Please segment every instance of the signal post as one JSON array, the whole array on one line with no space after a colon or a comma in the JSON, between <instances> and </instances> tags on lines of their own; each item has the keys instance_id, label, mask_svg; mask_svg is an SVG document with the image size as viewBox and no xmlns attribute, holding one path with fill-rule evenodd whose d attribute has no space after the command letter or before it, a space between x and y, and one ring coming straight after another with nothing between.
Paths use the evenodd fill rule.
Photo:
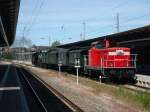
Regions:
<instances>
[{"instance_id":1,"label":"signal post","mask_svg":"<svg viewBox=\"0 0 150 112\"><path fill-rule=\"evenodd\" d=\"M61 70L62 62L59 58L58 64L59 70L59 77L61 74Z\"/></svg>"},{"instance_id":2,"label":"signal post","mask_svg":"<svg viewBox=\"0 0 150 112\"><path fill-rule=\"evenodd\" d=\"M79 83L79 72L80 64L80 60L81 59L77 58L75 60L75 66L74 67L76 68L77 80L77 86Z\"/></svg>"}]
</instances>

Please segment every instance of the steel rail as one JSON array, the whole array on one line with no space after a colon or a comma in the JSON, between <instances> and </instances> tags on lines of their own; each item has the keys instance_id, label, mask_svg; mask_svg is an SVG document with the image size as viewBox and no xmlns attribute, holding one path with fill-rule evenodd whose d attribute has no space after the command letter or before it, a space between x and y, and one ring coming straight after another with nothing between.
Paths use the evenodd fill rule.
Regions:
<instances>
[{"instance_id":1,"label":"steel rail","mask_svg":"<svg viewBox=\"0 0 150 112\"><path fill-rule=\"evenodd\" d=\"M141 88L146 90L150 90L150 88L138 85L133 85L133 86Z\"/></svg>"},{"instance_id":2,"label":"steel rail","mask_svg":"<svg viewBox=\"0 0 150 112\"><path fill-rule=\"evenodd\" d=\"M50 91L54 94L62 101L69 107L74 111L77 112L85 112L83 110L71 101L68 99L63 95L51 86L44 81L36 75L31 71L26 68L23 67L24 69L28 71L31 75L44 85L44 86L48 88L49 90Z\"/></svg>"},{"instance_id":3,"label":"steel rail","mask_svg":"<svg viewBox=\"0 0 150 112\"><path fill-rule=\"evenodd\" d=\"M134 85L128 85L128 86L133 86L133 87L136 87L140 89L143 89L143 90L141 90L142 91L144 90L144 91L147 91L147 90L149 91L150 90L150 88L147 87L144 87L139 85L135 85L135 84ZM135 89L124 86L126 88L131 90L135 90ZM34 67L33 65L29 65L29 64L24 64L25 66L31 66L31 67ZM140 90L137 90L140 91ZM56 71L56 70L55 71ZM40 79L40 78L39 78ZM127 85L127 84L126 85Z\"/></svg>"},{"instance_id":4,"label":"steel rail","mask_svg":"<svg viewBox=\"0 0 150 112\"><path fill-rule=\"evenodd\" d=\"M150 88L144 87L137 85L127 85L129 84L122 86L124 87L131 90L136 91L146 92L150 92Z\"/></svg>"},{"instance_id":5,"label":"steel rail","mask_svg":"<svg viewBox=\"0 0 150 112\"><path fill-rule=\"evenodd\" d=\"M19 68L18 68L22 75L24 79L27 83L31 89L34 94L41 105L44 111L47 112L48 112L48 111L44 105L40 98L36 92L33 88L31 84L28 80L26 76L24 75L23 71Z\"/></svg>"}]
</instances>

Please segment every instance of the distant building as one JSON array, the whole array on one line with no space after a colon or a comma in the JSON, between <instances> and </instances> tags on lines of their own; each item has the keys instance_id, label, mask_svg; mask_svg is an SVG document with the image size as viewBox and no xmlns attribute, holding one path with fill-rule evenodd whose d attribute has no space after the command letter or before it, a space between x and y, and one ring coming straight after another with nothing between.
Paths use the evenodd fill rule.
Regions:
<instances>
[{"instance_id":1,"label":"distant building","mask_svg":"<svg viewBox=\"0 0 150 112\"><path fill-rule=\"evenodd\" d=\"M17 47L11 48L11 53L14 55L15 59L20 60L25 60L23 61L27 60L25 61L31 61L32 55L34 52L41 51L46 51L50 48L47 46L37 46L33 45L31 48L21 47Z\"/></svg>"},{"instance_id":2,"label":"distant building","mask_svg":"<svg viewBox=\"0 0 150 112\"><path fill-rule=\"evenodd\" d=\"M11 51L11 49L7 47L1 47L0 50L1 53L10 53Z\"/></svg>"},{"instance_id":3,"label":"distant building","mask_svg":"<svg viewBox=\"0 0 150 112\"><path fill-rule=\"evenodd\" d=\"M36 46L34 45L30 48L34 51L45 51L50 49L50 47L48 46Z\"/></svg>"}]
</instances>

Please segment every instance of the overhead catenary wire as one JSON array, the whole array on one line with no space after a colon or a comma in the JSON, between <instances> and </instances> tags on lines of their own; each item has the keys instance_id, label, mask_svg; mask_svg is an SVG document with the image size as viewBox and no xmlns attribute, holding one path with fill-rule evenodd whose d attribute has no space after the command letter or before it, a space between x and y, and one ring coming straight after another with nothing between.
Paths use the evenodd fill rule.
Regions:
<instances>
[{"instance_id":1,"label":"overhead catenary wire","mask_svg":"<svg viewBox=\"0 0 150 112\"><path fill-rule=\"evenodd\" d=\"M141 16L136 17L123 21L124 24L128 22L132 21L143 18L144 17L145 17L150 15L150 11L149 13ZM124 7L122 6L126 5L131 1L127 0L118 4L112 8L111 9L111 10L115 10L119 8L120 7ZM115 28L115 26L114 25L116 24L111 24L109 25L103 26L98 29L105 29L103 28L107 29L111 27L111 28ZM99 32L96 30L92 31L91 31L88 33L86 34L89 35L94 34L94 32ZM119 27L122 27L124 25L119 25Z\"/></svg>"},{"instance_id":2,"label":"overhead catenary wire","mask_svg":"<svg viewBox=\"0 0 150 112\"><path fill-rule=\"evenodd\" d=\"M150 16L150 12L141 16L136 17L128 19L124 21L123 21L122 25L119 26L121 27L126 27L125 24L129 22L136 21L134 20L144 19L142 18Z\"/></svg>"},{"instance_id":3,"label":"overhead catenary wire","mask_svg":"<svg viewBox=\"0 0 150 112\"><path fill-rule=\"evenodd\" d=\"M122 22L128 22L140 19L145 17L150 16L150 11L149 13L136 17L128 19Z\"/></svg>"},{"instance_id":4,"label":"overhead catenary wire","mask_svg":"<svg viewBox=\"0 0 150 112\"><path fill-rule=\"evenodd\" d=\"M29 19L26 25L25 24L25 28L27 28L28 29L33 21L33 19L36 13L36 11L38 7L39 0L36 0L35 6L34 6L30 17L29 18ZM27 33L26 30L25 33Z\"/></svg>"},{"instance_id":5,"label":"overhead catenary wire","mask_svg":"<svg viewBox=\"0 0 150 112\"><path fill-rule=\"evenodd\" d=\"M31 31L37 20L42 8L44 4L45 0L41 0L41 1L40 4L35 6L33 10L33 13L31 18L32 18L30 21L29 25L27 26L26 27L25 35L29 35L29 34ZM99 27L99 30L92 31L88 32L90 33L86 32L86 36L87 34L88 36L95 33L96 32L100 32L101 29L106 29L115 28L115 24L109 24L111 25L107 25L105 26ZM136 17L123 21L121 22L125 22L120 25L122 28L122 24L126 24L128 22L133 21L139 19L140 19L149 15L150 15L150 13L146 14L142 16ZM121 3L120 3L111 9L119 9L117 8L124 6L125 4L126 6L128 2L129 4L129 0L127 0L125 1ZM40 1L40 0L36 0L39 1Z\"/></svg>"},{"instance_id":6,"label":"overhead catenary wire","mask_svg":"<svg viewBox=\"0 0 150 112\"><path fill-rule=\"evenodd\" d=\"M35 12L35 15L31 21L30 25L29 26L26 31L26 36L29 35L29 34L37 20L43 6L45 2L45 0L42 0L39 6L40 7L34 8L37 9L37 12Z\"/></svg>"},{"instance_id":7,"label":"overhead catenary wire","mask_svg":"<svg viewBox=\"0 0 150 112\"><path fill-rule=\"evenodd\" d=\"M130 0L126 0L125 2L121 2L121 3L116 5L116 6L110 9L114 10L125 5L127 5L127 2L128 4Z\"/></svg>"},{"instance_id":8,"label":"overhead catenary wire","mask_svg":"<svg viewBox=\"0 0 150 112\"><path fill-rule=\"evenodd\" d=\"M114 10L125 5L127 5L128 2L129 4L129 0L127 0L125 1L120 3L111 8L111 10ZM101 27L103 28L110 27L114 26L114 24L110 25L108 25ZM91 33L86 33L89 34ZM92 30L91 32L93 32Z\"/></svg>"},{"instance_id":9,"label":"overhead catenary wire","mask_svg":"<svg viewBox=\"0 0 150 112\"><path fill-rule=\"evenodd\" d=\"M129 22L141 19L145 17L150 16L150 12L147 12L149 13L139 16L135 17L122 21L123 22L121 26L120 24L120 27L123 27L123 25ZM100 27L99 29L104 29L105 28L106 29L115 27L114 26L114 24L110 24L112 25L108 25ZM89 35L95 33L93 32L89 32L91 33L86 33ZM97 32L97 31L96 30L96 32Z\"/></svg>"}]
</instances>

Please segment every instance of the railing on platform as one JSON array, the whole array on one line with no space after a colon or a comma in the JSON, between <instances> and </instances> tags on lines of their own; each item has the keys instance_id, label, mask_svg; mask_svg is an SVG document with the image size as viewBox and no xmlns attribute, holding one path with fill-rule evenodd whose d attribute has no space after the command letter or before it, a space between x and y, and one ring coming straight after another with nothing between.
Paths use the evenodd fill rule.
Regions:
<instances>
[{"instance_id":1,"label":"railing on platform","mask_svg":"<svg viewBox=\"0 0 150 112\"><path fill-rule=\"evenodd\" d=\"M137 54L123 55L125 57L123 59L119 59L118 56L119 55L110 55L114 57L111 57L111 60L107 58L111 56L107 54L103 56L103 58L102 57L100 61L101 65L101 71L103 74L104 76L105 72L105 69L108 68L136 68L137 56ZM125 64L121 65L123 66L116 65L120 62L119 61ZM111 65L110 63L111 61Z\"/></svg>"},{"instance_id":2,"label":"railing on platform","mask_svg":"<svg viewBox=\"0 0 150 112\"><path fill-rule=\"evenodd\" d=\"M132 68L136 68L137 54L133 54L129 55L126 55L122 58L124 59L120 59L119 60L118 55L113 55L113 58L112 56L110 61L110 59L108 59L109 55L105 55L102 59L101 62L102 60L101 64L102 62L101 66L102 64L104 68L110 67L113 68L125 68L123 67L128 68L126 67ZM118 62L119 64L119 61L123 63L127 63L123 65L121 66L117 65ZM111 61L111 65L110 64Z\"/></svg>"}]
</instances>

